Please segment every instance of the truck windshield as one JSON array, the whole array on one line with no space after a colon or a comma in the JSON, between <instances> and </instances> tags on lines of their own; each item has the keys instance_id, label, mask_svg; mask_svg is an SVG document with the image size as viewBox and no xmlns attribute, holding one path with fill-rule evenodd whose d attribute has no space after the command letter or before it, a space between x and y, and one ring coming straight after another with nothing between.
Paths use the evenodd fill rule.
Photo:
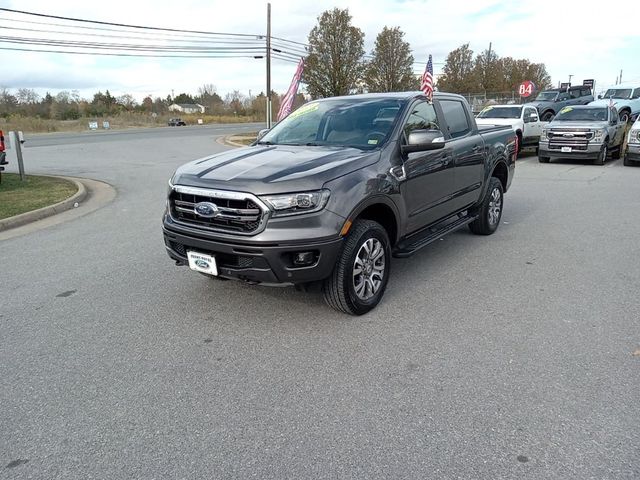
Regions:
<instances>
[{"instance_id":1,"label":"truck windshield","mask_svg":"<svg viewBox=\"0 0 640 480\"><path fill-rule=\"evenodd\" d=\"M521 117L522 107L487 107L478 114L477 118L509 119L517 119Z\"/></svg>"},{"instance_id":2,"label":"truck windshield","mask_svg":"<svg viewBox=\"0 0 640 480\"><path fill-rule=\"evenodd\" d=\"M554 122L559 121L583 121L596 122L607 121L608 117L607 112L607 108L583 108L577 109L569 107L564 107L554 119Z\"/></svg>"},{"instance_id":3,"label":"truck windshield","mask_svg":"<svg viewBox=\"0 0 640 480\"><path fill-rule=\"evenodd\" d=\"M385 143L396 121L404 101L390 98L359 98L355 99L341 98L310 102L300 107L279 123L258 142L258 144L347 146L363 149L374 149Z\"/></svg>"},{"instance_id":4,"label":"truck windshield","mask_svg":"<svg viewBox=\"0 0 640 480\"><path fill-rule=\"evenodd\" d=\"M628 99L631 97L632 89L608 89L604 95L603 98L607 98L607 99L611 98L616 99Z\"/></svg>"},{"instance_id":5,"label":"truck windshield","mask_svg":"<svg viewBox=\"0 0 640 480\"><path fill-rule=\"evenodd\" d=\"M551 101L555 100L558 94L558 92L554 91L544 91L539 93L536 99L536 100L541 101Z\"/></svg>"}]
</instances>

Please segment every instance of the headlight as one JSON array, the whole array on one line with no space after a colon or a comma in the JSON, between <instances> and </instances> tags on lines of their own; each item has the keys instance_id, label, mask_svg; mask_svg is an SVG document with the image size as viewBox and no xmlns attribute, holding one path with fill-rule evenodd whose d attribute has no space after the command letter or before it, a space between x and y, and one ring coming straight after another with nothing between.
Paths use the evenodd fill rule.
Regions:
<instances>
[{"instance_id":1,"label":"headlight","mask_svg":"<svg viewBox=\"0 0 640 480\"><path fill-rule=\"evenodd\" d=\"M629 143L640 143L640 130L631 130L629 136Z\"/></svg>"},{"instance_id":2,"label":"headlight","mask_svg":"<svg viewBox=\"0 0 640 480\"><path fill-rule=\"evenodd\" d=\"M548 131L547 129L543 129L541 135L541 140L546 141L548 140Z\"/></svg>"},{"instance_id":3,"label":"headlight","mask_svg":"<svg viewBox=\"0 0 640 480\"><path fill-rule=\"evenodd\" d=\"M325 189L316 191L292 193L279 195L269 195L260 197L271 208L274 217L287 216L316 212L322 210L326 205L330 195L330 191Z\"/></svg>"},{"instance_id":4,"label":"headlight","mask_svg":"<svg viewBox=\"0 0 640 480\"><path fill-rule=\"evenodd\" d=\"M606 133L606 131L601 129L599 130L595 130L594 133L594 140L597 141L602 141L604 136Z\"/></svg>"}]
</instances>

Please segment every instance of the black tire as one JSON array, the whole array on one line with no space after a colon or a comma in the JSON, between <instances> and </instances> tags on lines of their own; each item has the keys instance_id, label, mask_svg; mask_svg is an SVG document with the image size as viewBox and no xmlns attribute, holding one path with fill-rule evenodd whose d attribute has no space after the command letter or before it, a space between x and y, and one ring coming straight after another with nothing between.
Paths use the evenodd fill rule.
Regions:
<instances>
[{"instance_id":1,"label":"black tire","mask_svg":"<svg viewBox=\"0 0 640 480\"><path fill-rule=\"evenodd\" d=\"M539 163L549 163L550 161L550 157L538 156L538 159Z\"/></svg>"},{"instance_id":2,"label":"black tire","mask_svg":"<svg viewBox=\"0 0 640 480\"><path fill-rule=\"evenodd\" d=\"M496 231L500 223L504 202L504 193L502 184L499 179L495 177L491 177L487 191L482 201L477 210L478 218L469 224L469 228L474 234L483 235L491 235Z\"/></svg>"},{"instance_id":3,"label":"black tire","mask_svg":"<svg viewBox=\"0 0 640 480\"><path fill-rule=\"evenodd\" d=\"M390 242L386 231L379 223L369 220L356 220L353 225L343 245L332 273L323 283L323 292L326 303L333 308L344 313L352 315L362 315L373 309L380 301L386 288L390 271L391 253ZM381 247L383 256L371 260L371 255L366 256L361 276L354 272L357 258L362 259L361 254L366 255L365 243ZM376 277L381 277L377 288L371 292L372 280L367 284L367 278L373 278L376 271L376 264L378 270L382 264L382 275L377 274ZM364 285L364 292L358 293L355 284ZM372 294L367 298L362 297L367 297L367 292ZM379 262L381 258L383 263Z\"/></svg>"},{"instance_id":4,"label":"black tire","mask_svg":"<svg viewBox=\"0 0 640 480\"><path fill-rule=\"evenodd\" d=\"M607 144L608 140L605 140L605 143L604 143L598 156L594 161L595 166L596 165L604 165L606 161L608 151Z\"/></svg>"},{"instance_id":5,"label":"black tire","mask_svg":"<svg viewBox=\"0 0 640 480\"><path fill-rule=\"evenodd\" d=\"M628 156L625 156L623 162L624 166L633 166L635 162L629 160Z\"/></svg>"},{"instance_id":6,"label":"black tire","mask_svg":"<svg viewBox=\"0 0 640 480\"><path fill-rule=\"evenodd\" d=\"M611 158L615 160L617 160L621 158L622 152L622 145L620 145L620 146L611 151Z\"/></svg>"},{"instance_id":7,"label":"black tire","mask_svg":"<svg viewBox=\"0 0 640 480\"><path fill-rule=\"evenodd\" d=\"M625 109L620 112L619 113L619 119L622 124L630 123L631 117L631 113L630 111Z\"/></svg>"},{"instance_id":8,"label":"black tire","mask_svg":"<svg viewBox=\"0 0 640 480\"><path fill-rule=\"evenodd\" d=\"M518 156L521 152L523 148L522 141L522 134L518 132L517 135L518 146L517 151Z\"/></svg>"},{"instance_id":9,"label":"black tire","mask_svg":"<svg viewBox=\"0 0 640 480\"><path fill-rule=\"evenodd\" d=\"M541 117L540 117L542 121L547 122L551 121L555 115L553 111L549 110L543 113Z\"/></svg>"}]
</instances>

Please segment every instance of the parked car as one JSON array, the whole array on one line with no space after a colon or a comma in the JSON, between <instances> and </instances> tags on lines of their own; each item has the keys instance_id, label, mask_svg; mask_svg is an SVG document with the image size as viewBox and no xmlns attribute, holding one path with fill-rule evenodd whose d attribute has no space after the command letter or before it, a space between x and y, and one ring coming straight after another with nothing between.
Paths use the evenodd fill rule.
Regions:
<instances>
[{"instance_id":1,"label":"parked car","mask_svg":"<svg viewBox=\"0 0 640 480\"><path fill-rule=\"evenodd\" d=\"M186 126L186 122L185 122L180 118L170 118L168 122L168 126Z\"/></svg>"},{"instance_id":2,"label":"parked car","mask_svg":"<svg viewBox=\"0 0 640 480\"><path fill-rule=\"evenodd\" d=\"M624 159L624 166L630 166L639 162L640 162L640 116L638 116L629 133L627 139L627 146Z\"/></svg>"},{"instance_id":3,"label":"parked car","mask_svg":"<svg viewBox=\"0 0 640 480\"><path fill-rule=\"evenodd\" d=\"M593 160L595 164L604 165L608 154L611 153L612 158L620 158L626 125L619 121L618 114L614 107L604 106L576 106L562 108L557 116L543 129L539 147L539 162L548 163L552 157L563 157Z\"/></svg>"},{"instance_id":4,"label":"parked car","mask_svg":"<svg viewBox=\"0 0 640 480\"><path fill-rule=\"evenodd\" d=\"M163 229L167 253L176 263L208 275L245 281L254 284L293 284L303 289L315 284L323 289L325 301L336 310L355 315L363 314L378 305L389 279L391 256L406 257L448 233L467 225L475 234L490 235L498 228L504 204L503 194L510 186L515 168L516 138L510 126L477 126L465 99L460 95L436 93L432 102L418 92L357 95L322 99L305 104L292 113L251 146L191 162L179 168L170 180Z\"/></svg>"},{"instance_id":5,"label":"parked car","mask_svg":"<svg viewBox=\"0 0 640 480\"><path fill-rule=\"evenodd\" d=\"M540 121L537 110L533 106L511 105L486 106L476 117L476 123L479 125L509 125L517 135L519 150L523 147L532 146L538 147L539 141L543 126L546 123Z\"/></svg>"},{"instance_id":6,"label":"parked car","mask_svg":"<svg viewBox=\"0 0 640 480\"><path fill-rule=\"evenodd\" d=\"M620 119L623 123L633 122L640 115L640 85L625 86L619 85L608 89L603 95L599 95L597 100L590 103L590 105L612 105L617 109Z\"/></svg>"},{"instance_id":7,"label":"parked car","mask_svg":"<svg viewBox=\"0 0 640 480\"><path fill-rule=\"evenodd\" d=\"M585 105L594 100L592 92L590 88L585 86L575 86L568 89L549 89L540 92L534 101L525 105L531 105L537 108L540 117L542 121L551 121L556 114L565 106L580 105Z\"/></svg>"}]
</instances>

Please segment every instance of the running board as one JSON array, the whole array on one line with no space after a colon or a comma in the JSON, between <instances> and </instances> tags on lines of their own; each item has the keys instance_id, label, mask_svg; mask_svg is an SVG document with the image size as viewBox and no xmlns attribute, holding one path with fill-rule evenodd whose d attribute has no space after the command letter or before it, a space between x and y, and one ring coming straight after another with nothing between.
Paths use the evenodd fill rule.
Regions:
<instances>
[{"instance_id":1,"label":"running board","mask_svg":"<svg viewBox=\"0 0 640 480\"><path fill-rule=\"evenodd\" d=\"M445 235L454 231L472 222L479 217L476 215L464 215L454 221L439 228L429 228L421 232L419 232L399 243L393 251L393 256L397 258L405 258L410 256L417 251L427 245L437 240Z\"/></svg>"}]
</instances>

